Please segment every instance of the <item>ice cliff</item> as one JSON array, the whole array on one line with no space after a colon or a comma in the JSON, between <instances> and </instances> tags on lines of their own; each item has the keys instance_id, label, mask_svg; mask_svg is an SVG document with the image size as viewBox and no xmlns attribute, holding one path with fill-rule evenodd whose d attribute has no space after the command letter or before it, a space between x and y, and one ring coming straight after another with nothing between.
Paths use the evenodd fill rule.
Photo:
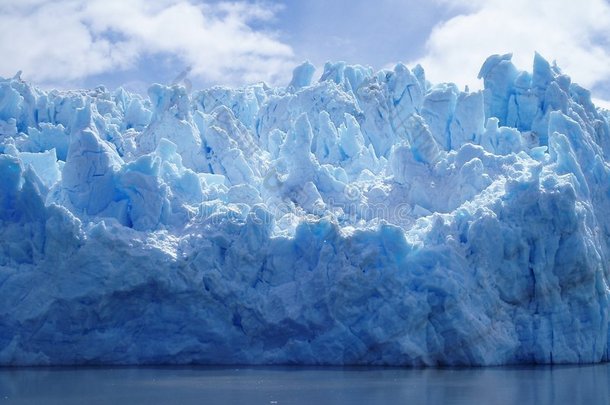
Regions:
<instances>
[{"instance_id":1,"label":"ice cliff","mask_svg":"<svg viewBox=\"0 0 610 405\"><path fill-rule=\"evenodd\" d=\"M288 87L273 88L260 84L234 89L216 87L191 93L179 86L152 85L147 98L120 90L43 91L18 79L0 79L0 365L64 364L229 363L254 364L289 363L307 364L484 365L515 363L582 363L608 360L610 219L610 115L592 104L589 93L537 54L532 73L516 70L509 54L487 58L480 72L485 91L460 91L454 84L429 84L421 67L377 71L344 63L326 64L319 80L314 80L315 68L307 63L296 68Z\"/></svg>"}]
</instances>

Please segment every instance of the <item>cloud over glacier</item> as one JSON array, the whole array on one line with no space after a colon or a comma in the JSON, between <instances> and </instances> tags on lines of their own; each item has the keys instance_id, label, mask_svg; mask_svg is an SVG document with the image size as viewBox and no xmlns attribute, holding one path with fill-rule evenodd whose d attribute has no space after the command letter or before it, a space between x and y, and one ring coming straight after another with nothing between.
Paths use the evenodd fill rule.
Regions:
<instances>
[{"instance_id":1,"label":"cloud over glacier","mask_svg":"<svg viewBox=\"0 0 610 405\"><path fill-rule=\"evenodd\" d=\"M292 62L292 49L278 38L277 33L261 28L260 23L272 20L280 7L269 3L227 2L199 2L167 0L151 2L147 1L95 0L91 1L61 0L50 2L42 0L4 2L0 16L0 52L3 56L0 73L5 76L12 75L19 70L24 70L28 78L38 83L57 83L65 85L96 74L129 69L137 66L141 58L152 55L158 64L164 56L178 59L182 64L192 66L192 73L208 81L222 84L261 81L276 81L288 72ZM257 23L260 28L252 29Z\"/></svg>"},{"instance_id":2,"label":"cloud over glacier","mask_svg":"<svg viewBox=\"0 0 610 405\"><path fill-rule=\"evenodd\" d=\"M425 55L415 61L429 67L427 71L432 80L448 80L477 89L481 85L474 80L474 74L478 71L480 60L493 53L510 52L514 54L514 63L523 70L528 66L535 51L552 56L564 70L575 77L581 85L590 88L610 82L610 72L607 68L610 63L610 25L606 23L610 17L610 4L604 0L565 1L545 0L533 2L522 0L508 2L500 0L483 1L437 0L442 4L457 9L458 14L436 25L427 41ZM610 99L609 91L600 89L598 98L605 93L605 98Z\"/></svg>"},{"instance_id":3,"label":"cloud over glacier","mask_svg":"<svg viewBox=\"0 0 610 405\"><path fill-rule=\"evenodd\" d=\"M489 56L479 71L485 90L465 93L452 83L430 84L423 67L399 65L378 72L358 65L328 62L318 80L311 64L298 65L287 87L270 87L263 83L237 88L214 87L190 93L182 86L151 85L147 98L118 89L43 91L17 78L0 80L0 364L145 364L154 363L464 365L523 363L582 363L608 360L610 217L610 130L608 112L593 105L588 91L536 53L532 72L518 70L508 54Z\"/></svg>"},{"instance_id":4,"label":"cloud over glacier","mask_svg":"<svg viewBox=\"0 0 610 405\"><path fill-rule=\"evenodd\" d=\"M5 0L0 11L0 51L3 56L0 66L0 75L10 76L23 69L24 77L48 88L92 87L102 82L112 87L122 85L145 95L149 82L170 83L172 78L186 67L192 66L191 80L198 85L240 85L261 81L276 85L288 81L294 61L310 60L320 65L329 59L367 64L377 68L399 61L428 66L428 77L434 81L453 81L461 87L467 84L473 89L481 88L476 76L480 61L490 54L513 52L515 65L525 70L535 50L551 56L599 100L610 100L610 78L607 71L610 49L607 21L610 7L605 0L526 2L439 0L428 2L381 0L372 5L366 1L335 0L331 3L321 0L302 2L280 0L227 2L203 0L123 1L43 0Z\"/></svg>"}]
</instances>

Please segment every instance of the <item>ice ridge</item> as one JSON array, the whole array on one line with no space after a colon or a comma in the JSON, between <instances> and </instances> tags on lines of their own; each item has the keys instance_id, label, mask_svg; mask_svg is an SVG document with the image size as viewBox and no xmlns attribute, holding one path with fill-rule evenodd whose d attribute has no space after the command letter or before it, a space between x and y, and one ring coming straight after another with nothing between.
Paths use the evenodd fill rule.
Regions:
<instances>
[{"instance_id":1,"label":"ice ridge","mask_svg":"<svg viewBox=\"0 0 610 405\"><path fill-rule=\"evenodd\" d=\"M461 91L455 84L429 84L421 66L379 71L343 63L326 63L319 81L310 62L297 66L289 86L272 88L263 83L235 89L218 87L192 92L180 86L152 85L147 98L119 90L43 91L17 78L0 80L0 365L84 364L273 364L490 365L517 363L588 363L608 360L610 217L610 114L592 105L590 93L536 53L532 73L517 70L508 55L489 56L480 70L484 91Z\"/></svg>"}]
</instances>

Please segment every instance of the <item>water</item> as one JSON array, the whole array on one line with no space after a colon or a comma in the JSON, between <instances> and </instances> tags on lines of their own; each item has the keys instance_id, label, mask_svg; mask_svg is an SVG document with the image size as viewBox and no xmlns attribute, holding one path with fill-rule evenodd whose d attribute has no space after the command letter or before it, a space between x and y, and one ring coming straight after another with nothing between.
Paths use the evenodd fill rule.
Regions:
<instances>
[{"instance_id":1,"label":"water","mask_svg":"<svg viewBox=\"0 0 610 405\"><path fill-rule=\"evenodd\" d=\"M135 368L0 368L0 404L147 404L259 404L263 405L334 404L514 404L543 404L556 403L593 405L610 403L610 364L585 366L525 367L509 367L466 369L337 368L268 367L262 368L243 367L237 368L159 367Z\"/></svg>"}]
</instances>

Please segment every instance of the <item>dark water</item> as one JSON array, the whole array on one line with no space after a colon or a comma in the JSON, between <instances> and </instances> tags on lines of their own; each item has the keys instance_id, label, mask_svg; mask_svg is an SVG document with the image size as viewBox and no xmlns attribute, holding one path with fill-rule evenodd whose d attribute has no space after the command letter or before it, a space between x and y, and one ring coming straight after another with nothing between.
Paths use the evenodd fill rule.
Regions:
<instances>
[{"instance_id":1,"label":"dark water","mask_svg":"<svg viewBox=\"0 0 610 405\"><path fill-rule=\"evenodd\" d=\"M587 366L517 367L466 369L309 368L270 367L262 368L173 368L169 367L147 368L0 368L0 403L31 404L243 404L279 405L296 404L515 404L610 404L610 364Z\"/></svg>"}]
</instances>

